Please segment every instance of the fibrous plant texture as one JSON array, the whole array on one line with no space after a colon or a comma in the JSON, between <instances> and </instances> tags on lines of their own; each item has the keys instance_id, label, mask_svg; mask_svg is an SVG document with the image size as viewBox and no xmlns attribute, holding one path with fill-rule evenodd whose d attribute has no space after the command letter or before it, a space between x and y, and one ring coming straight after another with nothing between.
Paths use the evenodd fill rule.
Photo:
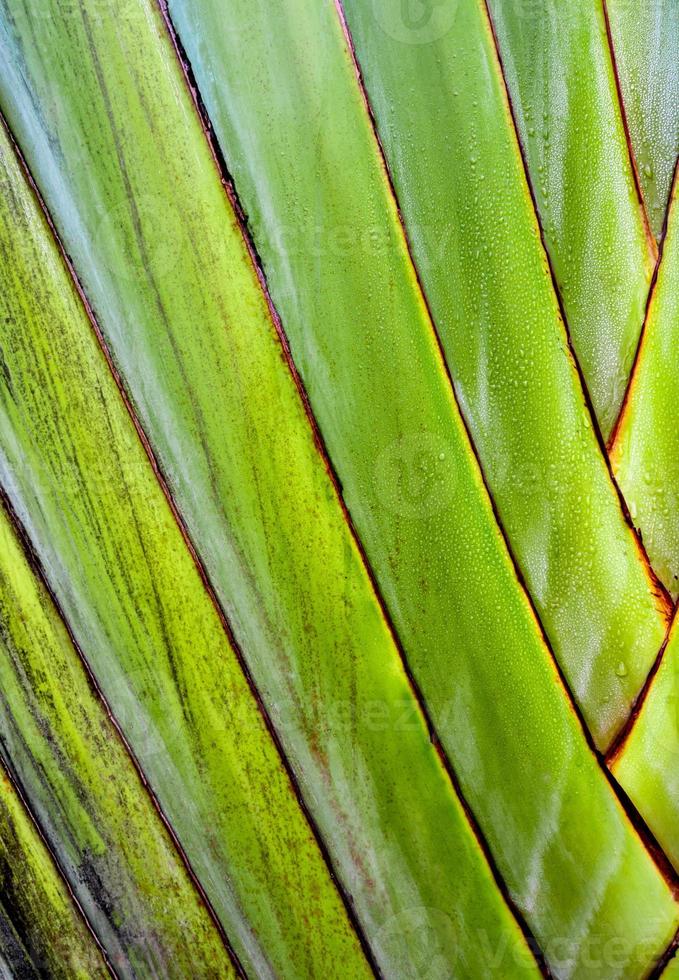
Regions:
<instances>
[{"instance_id":1,"label":"fibrous plant texture","mask_svg":"<svg viewBox=\"0 0 679 980\"><path fill-rule=\"evenodd\" d=\"M25 0L0 0L0 978L484 979L488 977L641 978L679 976L679 619L679 191L679 2L671 0Z\"/></svg>"}]
</instances>

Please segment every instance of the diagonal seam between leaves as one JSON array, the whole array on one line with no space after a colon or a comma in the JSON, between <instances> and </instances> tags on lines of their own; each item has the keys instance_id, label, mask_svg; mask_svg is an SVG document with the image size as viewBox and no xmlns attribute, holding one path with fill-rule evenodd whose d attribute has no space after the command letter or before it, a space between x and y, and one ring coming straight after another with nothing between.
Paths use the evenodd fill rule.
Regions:
<instances>
[{"instance_id":1,"label":"diagonal seam between leaves","mask_svg":"<svg viewBox=\"0 0 679 980\"><path fill-rule=\"evenodd\" d=\"M645 233L652 256L657 259L658 253L658 245L651 230L646 203L644 199L638 168L631 135L625 102L623 95L619 71L608 10L607 0L601 0L602 9L605 25L608 49L616 88L617 102L621 117L632 173Z\"/></svg>"},{"instance_id":2,"label":"diagonal seam between leaves","mask_svg":"<svg viewBox=\"0 0 679 980\"><path fill-rule=\"evenodd\" d=\"M51 863L58 877L63 884L78 916L85 926L99 952L110 975L115 980L120 980L105 949L95 931L82 905L76 895L56 853L46 835L43 828L26 795L19 779L9 761L0 752L0 769L6 776L16 793L28 819L33 826L48 854ZM14 514L2 489L0 489L0 504L4 509L11 523L15 525L19 539L23 544L25 537L23 530L20 526L15 524Z\"/></svg>"},{"instance_id":3,"label":"diagonal seam between leaves","mask_svg":"<svg viewBox=\"0 0 679 980\"><path fill-rule=\"evenodd\" d=\"M183 523L183 520L179 514L173 501L165 480L156 461L151 448L140 424L137 418L126 394L122 381L115 368L103 338L101 334L91 309L80 284L70 261L64 250L61 242L57 235L50 217L40 196L31 178L31 183L52 230L54 234L63 257L75 282L76 286L90 318L92 326L99 341L105 356L119 389L124 402L131 416L139 437L143 444L153 468L174 515L187 545L197 566L202 579L207 591L216 607L222 621L225 630L233 645L249 684L264 716L268 728L270 728L270 733L281 754L284 765L289 775L299 797L294 776L288 768L285 757L283 753L277 737L270 726L270 722L267 721L267 716L255 687L251 680L249 673L240 653L239 649L232 635L230 628L215 596L214 591L204 570L201 562L194 548L189 535ZM286 354L286 359L289 359L289 366L300 388L300 395L305 404L305 408L310 414L310 408L308 404L308 399L299 379L297 375L296 369L292 363L288 345L277 315L273 309L264 278L264 274L253 246L249 243L249 238L244 228L243 230L244 236L250 250L257 274L268 301L271 309L274 314L274 322L279 332L280 338ZM367 564L362 546L357 536L343 502L339 482L334 475L333 481L345 514L352 530L352 535L355 537L356 543L366 563L367 570L374 588L374 577L372 571ZM314 438L320 441L319 450L323 456L324 450L321 436L315 422L311 416L312 426L314 430ZM195 103L200 115L201 111L198 105L198 99L197 90L194 89L188 77L186 79L193 94ZM159 0L160 5L174 40L174 34L169 21L169 16L164 8L163 0ZM246 224L242 209L237 210L238 217L242 224ZM433 729L431 733L433 739L440 753L442 751ZM306 813L313 830L313 824L307 812L302 799L300 797L300 804L305 813ZM222 181L225 185L227 192L231 194L227 179L221 173ZM335 877L329 860L326 856L326 860L329 866L330 872L335 881ZM421 705L424 714L429 724L428 716L424 704ZM328 459L326 463L332 476L332 465ZM184 70L186 73L186 64L183 63L180 53L177 51ZM179 847L181 847L170 826L170 831ZM139 771L140 775L145 785L147 785L143 772ZM525 583L523 583L522 577L518 575L520 581L525 591ZM470 822L474 825L474 820L470 811ZM207 134L210 142L212 145L212 139L209 132ZM319 846L324 850L322 843L319 839ZM465 805L464 800L459 793L463 805ZM350 907L348 909L350 917L352 919ZM495 511L494 503L491 497L491 502ZM234 199L233 203L237 206L237 200ZM451 777L456 782L451 770ZM529 597L529 601L532 607L532 601ZM119 730L121 737L125 738ZM219 162L215 156L219 168ZM361 935L359 931L359 939L361 939ZM501 532L504 534L500 525ZM379 603L382 605L381 598ZM593 749L596 756L596 750ZM393 627L389 626L393 631ZM544 635L544 631L540 630ZM344 904L347 904L346 899ZM212 146L214 155L214 148ZM377 136L376 130L375 135ZM67 629L68 624L66 623ZM318 837L314 831L315 835ZM374 127L374 119L373 124ZM400 210L399 215L400 218ZM485 484L485 476L484 481Z\"/></svg>"},{"instance_id":4,"label":"diagonal seam between leaves","mask_svg":"<svg viewBox=\"0 0 679 980\"><path fill-rule=\"evenodd\" d=\"M377 584L376 578L343 497L342 488L311 407L307 392L292 357L289 342L269 292L263 265L250 232L247 216L241 204L192 71L190 61L181 44L165 0L157 0L222 182L234 210L281 343L284 354L309 420L316 445L331 479L345 518L362 559L386 623L397 647L408 679L440 757L492 872L499 890L513 914L543 974L550 977L548 964L521 912L516 905L501 874L478 822L464 796L459 780L434 728L427 706L414 678L402 644ZM679 876L635 806L607 768L603 756L596 747L588 727L553 651L501 521L465 417L460 407L456 389L445 358L441 341L413 255L392 177L342 6L342 0L334 0L384 172L395 206L410 259L430 321L444 372L447 376L473 454L499 529L510 557L517 580L523 591L570 707L578 719L586 742L627 820L674 894L679 894ZM656 577L629 514L626 503L613 475L603 439L579 362L573 349L561 297L547 249L524 154L518 135L513 108L507 87L494 27L487 5L487 0L483 0L500 68L500 74L517 140L545 255L555 291L570 355L577 371L607 471L617 494L626 524L632 533L655 594L670 625L672 604L664 587Z\"/></svg>"},{"instance_id":5,"label":"diagonal seam between leaves","mask_svg":"<svg viewBox=\"0 0 679 980\"><path fill-rule=\"evenodd\" d=\"M0 502L4 505L21 543L30 567L45 589L64 626L96 695L101 702L123 745L160 819L169 835L190 880L215 927L240 977L244 980L246 974L218 917L192 865L170 820L163 809L101 688L87 657L81 648L74 634L67 616L51 586L28 535L17 516L4 488L0 485ZM164 486L154 457L150 453L147 440L137 421L105 343L92 309L74 269L70 257L66 252L53 221L21 150L0 109L0 124L4 127L28 184L41 210L56 244L60 256L73 283L115 382L157 479Z\"/></svg>"},{"instance_id":6,"label":"diagonal seam between leaves","mask_svg":"<svg viewBox=\"0 0 679 980\"><path fill-rule=\"evenodd\" d=\"M513 567L515 576L525 598L569 706L577 718L587 744L622 811L666 882L675 895L679 895L679 876L635 806L608 770L602 755L596 747L590 731L554 652L524 578L523 573L510 544L464 414L461 409L454 381L444 355L441 339L414 258L408 233L404 222L392 176L380 138L375 115L372 108L343 9L341 0L334 0L355 69L357 80L371 124L383 168L398 215L410 259L428 315L444 371L452 390L467 437L470 449L474 456L500 533ZM487 0L480 0L485 9L500 69L500 78L505 90L512 121L516 132L513 109L506 85L494 28L487 5ZM528 180L527 167L520 142L519 147ZM568 339L565 316L562 321ZM625 503L614 480L620 500ZM529 190L533 197L532 185L528 182ZM579 368L577 360L573 354L574 364ZM551 262L547 254L548 264L551 272ZM538 227L543 231L538 217ZM613 480L610 465L608 470ZM662 594L665 588L659 585Z\"/></svg>"},{"instance_id":7,"label":"diagonal seam between leaves","mask_svg":"<svg viewBox=\"0 0 679 980\"><path fill-rule=\"evenodd\" d=\"M31 967L35 970L35 964L32 963L32 957L24 936L20 934L19 930L13 921L11 915L11 899L9 902L3 894L0 898L0 920L4 926L8 928L10 940L16 943L19 953L30 963ZM4 962L7 960L4 949L0 950L0 956ZM33 973L25 979L28 980L33 980ZM5 932L3 927L3 940L5 937ZM37 970L34 975L38 977ZM7 769L3 770L7 775ZM10 974L9 980L13 980Z\"/></svg>"},{"instance_id":8,"label":"diagonal seam between leaves","mask_svg":"<svg viewBox=\"0 0 679 980\"><path fill-rule=\"evenodd\" d=\"M662 976L672 960L674 960L679 949L679 928L673 938L664 952L658 959L654 967L648 975L648 980L658 980Z\"/></svg>"},{"instance_id":9,"label":"diagonal seam between leaves","mask_svg":"<svg viewBox=\"0 0 679 980\"><path fill-rule=\"evenodd\" d=\"M606 753L606 762L610 767L622 752L633 730L637 720L650 693L664 657L672 627L678 614L679 602L674 607L674 612L668 623L664 640L654 662L625 722ZM646 328L654 298L657 279L663 254L670 214L679 177L679 157L675 167L668 206L659 243L658 257L649 289L645 318L627 388L619 416L612 435L610 453L613 454L616 439L622 426L623 416L633 389L633 381L640 362L643 341L646 334Z\"/></svg>"},{"instance_id":10,"label":"diagonal seam between leaves","mask_svg":"<svg viewBox=\"0 0 679 980\"><path fill-rule=\"evenodd\" d=\"M653 593L664 606L659 611L664 612L666 619L666 641L671 623L674 607L668 593L654 572L640 536L633 525L627 504L614 475L601 430L594 410L590 392L573 346L563 301L545 239L534 190L523 145L520 138L513 101L509 90L495 26L487 0L479 0L485 11L492 39L506 101L522 163L527 186L533 203L533 208L542 246L551 278L570 355L581 382L583 394L592 419L593 428L611 481L616 491L624 519L636 542L640 558L646 570ZM523 585L571 707L579 721L586 741L599 767L629 822L665 880L675 897L679 896L679 875L636 807L609 770L603 755L597 748L583 714L572 692L538 616L532 598Z\"/></svg>"},{"instance_id":11,"label":"diagonal seam between leaves","mask_svg":"<svg viewBox=\"0 0 679 980\"><path fill-rule=\"evenodd\" d=\"M293 358L288 338L270 293L262 261L249 228L247 216L239 198L206 108L202 100L189 59L176 30L165 0L158 0L159 5L186 82L223 186L231 204L274 325L287 367L291 374L310 426L315 446L329 478L350 534L366 573L383 619L399 656L409 686L441 765L452 786L500 894L516 921L544 977L551 978L551 972L533 934L513 900L479 824L466 799L456 773L441 743L423 695L415 679L401 640L381 592L373 569L343 496L342 485L313 411L307 391ZM370 956L372 965L379 977L381 972ZM338 10L342 23L344 13Z\"/></svg>"},{"instance_id":12,"label":"diagonal seam between leaves","mask_svg":"<svg viewBox=\"0 0 679 980\"><path fill-rule=\"evenodd\" d=\"M673 624L677 615L675 607L675 614L668 625L664 639L639 694L633 704L627 719L606 752L605 759L607 766L611 767L623 751L653 686L654 681L664 658Z\"/></svg>"},{"instance_id":13,"label":"diagonal seam between leaves","mask_svg":"<svg viewBox=\"0 0 679 980\"><path fill-rule=\"evenodd\" d=\"M265 706L232 628L185 522L171 493L167 479L135 410L120 373L117 368L96 316L69 255L66 251L50 213L19 146L0 110L0 121L5 127L30 186L39 204L86 312L91 327L122 400L184 542L235 656L266 730L273 743L286 775L292 792L317 845L331 881L337 890L348 917L349 924L356 936L366 960L378 980L384 980L356 915L352 899L340 879L321 833L308 808L295 773L287 757L277 731ZM171 836L194 885L199 893L241 978L247 977L223 926L190 862L177 833L162 807L115 718L107 704L107 711L125 744L138 772ZM83 657L88 674L99 691L95 675ZM71 636L70 627L63 612L62 618Z\"/></svg>"},{"instance_id":14,"label":"diagonal seam between leaves","mask_svg":"<svg viewBox=\"0 0 679 980\"><path fill-rule=\"evenodd\" d=\"M647 296L645 314L627 384L619 413L611 434L608 445L608 454L610 458L614 455L615 445L620 432L633 390L640 363L649 318L654 299L657 281L664 250L670 216L679 181L679 156L675 166L666 210L659 242L656 260Z\"/></svg>"},{"instance_id":15,"label":"diagonal seam between leaves","mask_svg":"<svg viewBox=\"0 0 679 980\"><path fill-rule=\"evenodd\" d=\"M573 346L561 295L545 240L543 228L522 142L519 134L513 102L509 91L495 27L487 0L481 0L487 16L509 110L539 231L541 241L550 273L570 354L580 379L584 396L592 418L593 428L611 481L616 491L625 521L635 540L640 558L645 567L653 593L662 605L666 620L665 640L656 660L658 665L668 637L674 610L674 606L667 591L658 578L651 564L640 536L633 524L626 501L614 475L611 463L594 409L589 389ZM679 875L662 847L632 801L611 773L604 757L595 746L590 730L575 699L543 629L543 634L558 674L567 693L572 708L579 719L586 741L613 793L638 837L676 898L679 894Z\"/></svg>"},{"instance_id":16,"label":"diagonal seam between leaves","mask_svg":"<svg viewBox=\"0 0 679 980\"><path fill-rule=\"evenodd\" d=\"M568 355L576 371L599 449L610 481L615 491L625 524L632 536L640 562L644 568L651 592L655 599L658 611L668 621L672 614L673 604L665 587L656 574L648 556L642 539L634 525L625 499L615 477L601 428L595 411L591 393L573 343L561 291L558 284L550 253L547 247L542 220L538 209L536 196L517 122L515 107L509 88L494 21L487 0L480 0L486 16L494 47L501 81L516 143L521 158L525 179L532 203L534 216L539 233L539 237L557 302L559 315L567 345Z\"/></svg>"},{"instance_id":17,"label":"diagonal seam between leaves","mask_svg":"<svg viewBox=\"0 0 679 980\"><path fill-rule=\"evenodd\" d=\"M340 481L314 413L305 386L294 361L287 336L269 290L263 264L250 231L247 216L239 198L206 108L202 100L188 56L183 47L173 23L166 0L157 0L173 43L176 53L223 186L235 213L247 249L266 301L288 367L296 387L311 429L316 448L331 482L344 518L365 570L383 619L396 648L409 686L442 766L452 786L501 896L517 923L544 977L551 978L551 972L531 930L514 901L496 863L495 859L476 818L464 795L459 779L441 743L423 695L415 679L401 640L378 584L375 574L344 498ZM353 51L341 8L336 7L351 52ZM359 76L358 66L354 57L354 65Z\"/></svg>"},{"instance_id":18,"label":"diagonal seam between leaves","mask_svg":"<svg viewBox=\"0 0 679 980\"><path fill-rule=\"evenodd\" d=\"M106 697L88 660L74 634L65 612L51 586L31 539L16 512L4 488L0 485L0 502L13 528L29 567L46 592L52 605L65 629L71 644L82 666L93 694L101 704L135 770L138 777L171 841L190 880L216 929L241 980L246 980L246 974L204 889L169 819L165 813L117 719Z\"/></svg>"}]
</instances>

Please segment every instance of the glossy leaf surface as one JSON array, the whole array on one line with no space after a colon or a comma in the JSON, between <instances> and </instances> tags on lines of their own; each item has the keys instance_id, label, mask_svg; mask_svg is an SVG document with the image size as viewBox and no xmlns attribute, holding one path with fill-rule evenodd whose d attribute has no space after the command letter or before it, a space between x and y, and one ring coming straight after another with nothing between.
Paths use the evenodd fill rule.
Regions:
<instances>
[{"instance_id":1,"label":"glossy leaf surface","mask_svg":"<svg viewBox=\"0 0 679 980\"><path fill-rule=\"evenodd\" d=\"M428 43L408 43L386 30L375 7L363 0L346 0L344 7L417 264L458 394L502 521L553 648L598 745L604 749L624 721L654 659L665 633L665 608L639 554L597 442L560 315L536 221L487 19L478 0L458 0L449 25L442 21L439 34Z\"/></svg>"},{"instance_id":2,"label":"glossy leaf surface","mask_svg":"<svg viewBox=\"0 0 679 980\"><path fill-rule=\"evenodd\" d=\"M674 0L646 0L638 3L627 0L606 0L613 47L638 174L651 226L657 239L661 234L666 214L672 176L679 149L679 4Z\"/></svg>"},{"instance_id":3,"label":"glossy leaf surface","mask_svg":"<svg viewBox=\"0 0 679 980\"><path fill-rule=\"evenodd\" d=\"M549 959L558 934L567 948L565 975L585 973L587 937L626 922L633 933L652 921L637 905L650 882L671 931L675 913L669 895L628 826L583 737L515 577L459 416L409 259L340 22L333 5L305 2L233 3L227 26L219 2L179 2L170 7L261 255L268 282L355 521L439 733L504 876Z\"/></svg>"},{"instance_id":4,"label":"glossy leaf surface","mask_svg":"<svg viewBox=\"0 0 679 980\"><path fill-rule=\"evenodd\" d=\"M628 502L633 520L641 532L650 558L658 574L674 597L679 593L679 419L679 205L675 182L667 234L650 303L638 360L611 454L616 476Z\"/></svg>"},{"instance_id":5,"label":"glossy leaf surface","mask_svg":"<svg viewBox=\"0 0 679 980\"><path fill-rule=\"evenodd\" d=\"M103 706L96 697L64 627L46 593L30 569L4 512L0 512L0 716L2 735L0 753L17 778L71 886L119 977L147 976L184 978L195 971L200 975L235 976L230 958Z\"/></svg>"},{"instance_id":6,"label":"glossy leaf surface","mask_svg":"<svg viewBox=\"0 0 679 980\"><path fill-rule=\"evenodd\" d=\"M509 89L539 211L575 350L581 363L604 438L608 438L618 414L641 329L654 258L653 243L638 196L621 113L601 0L489 0Z\"/></svg>"},{"instance_id":7,"label":"glossy leaf surface","mask_svg":"<svg viewBox=\"0 0 679 980\"><path fill-rule=\"evenodd\" d=\"M3 977L31 978L48 976L61 980L107 980L111 975L93 937L73 902L45 846L14 788L2 770L0 777L0 888L2 896L0 903L0 967Z\"/></svg>"},{"instance_id":8,"label":"glossy leaf surface","mask_svg":"<svg viewBox=\"0 0 679 980\"><path fill-rule=\"evenodd\" d=\"M0 253L2 341L0 480L26 530L79 643L109 703L240 957L263 977L287 970L311 971L333 951L334 963L348 963L357 976L370 975L334 886L219 619L146 456L56 246L4 134L0 138ZM309 915L316 924L310 937L304 923Z\"/></svg>"},{"instance_id":9,"label":"glossy leaf surface","mask_svg":"<svg viewBox=\"0 0 679 980\"><path fill-rule=\"evenodd\" d=\"M626 741L611 767L614 774L642 814L660 844L675 865L679 870L679 619L673 626L658 672L654 677L647 697Z\"/></svg>"},{"instance_id":10,"label":"glossy leaf surface","mask_svg":"<svg viewBox=\"0 0 679 980\"><path fill-rule=\"evenodd\" d=\"M322 460L227 198L220 182L165 29L155 8L142 2L120 24L106 15L36 18L21 39L31 47L34 85L61 78L60 109L71 124L54 128L62 153L88 153L90 161L77 178L69 168L37 171L99 315L237 632L314 816L379 962L387 971L422 954L401 939L410 914L431 937L434 958L455 962L461 976L472 975L480 929L503 948L511 975L534 975L536 967L487 865L430 737ZM235 665L223 637L213 635L214 613L179 548L178 533L150 518L168 511L127 438L124 413L83 316L70 316L59 348L46 319L31 312L33 339L65 392L56 418L36 392L50 387L23 364L9 370L27 381L19 417L6 390L15 451L5 474L56 590L114 705L125 708L123 670L139 681L138 699L165 713L154 720L160 745L138 745L142 764L165 802L177 779L189 798L165 805L242 959L256 974L315 975L321 970L359 976L368 969L349 940L314 850L303 837L293 798L283 799L247 695L219 664ZM196 839L201 832L214 853L211 813L242 813L242 822L223 827L223 851L208 861ZM5 49L19 73L28 48L9 45L18 17L4 22ZM229 880L253 934L247 935L219 891ZM33 102L14 116L18 133L36 135ZM63 481L76 498L65 514L52 496ZM155 693L156 679L153 658L167 657L165 687ZM165 123L162 139L149 129L148 104ZM20 452L37 443L26 473L19 471ZM91 199L107 201L106 233ZM111 636L120 660L119 677L109 665ZM167 241L181 248L173 265L164 250ZM230 780L242 794L229 807ZM106 392L105 411L97 411L99 388ZM98 459L98 445L110 445L109 455ZM89 403L87 424L76 424ZM142 640L154 628L152 647ZM143 209L149 193L157 204Z\"/></svg>"},{"instance_id":11,"label":"glossy leaf surface","mask_svg":"<svg viewBox=\"0 0 679 980\"><path fill-rule=\"evenodd\" d=\"M0 0L0 100L92 304L119 377L112 373L9 146L0 213L0 419L0 481L26 525L43 571L251 977L369 977L359 934L384 977L536 976L537 965L504 896L510 891L556 977L641 978L665 955L679 922L678 905L586 739L517 576L454 396L343 31L339 7L328 0L173 0L172 7L290 340L289 351L223 186L159 7L153 0ZM514 248L522 274L480 257L456 278L462 296L484 270L489 322L515 323L512 304L526 305L535 355L514 361L487 328L479 369L457 343L474 383L501 412L476 416L498 435L475 432L483 456L504 453L510 470L538 446L558 467L543 492L550 507L568 477L574 516L591 520L572 542L545 519L524 545L534 557L538 535L555 534L542 553L557 618L570 602L570 623L588 637L570 592L558 595L550 576L575 565L579 591L599 588L591 554L622 578L639 619L634 632L619 601L611 615L626 628L607 640L610 674L581 689L602 701L595 734L603 747L624 717L663 635L663 619L607 478L559 322L482 7L467 2L424 5L424 19L398 1L374 7L383 35L361 60L398 64L390 109L407 121L405 91L446 129L449 78L465 83L458 133L497 127L483 155L506 179L474 183L460 161L460 197L440 197L428 214L451 207L483 255ZM497 398L500 356L513 383L533 367L546 396L565 399L538 438L513 433L516 408L543 417L539 399ZM432 140L432 198L460 147L415 127L421 155ZM488 197L507 210L515 233L474 227L466 210L470 187L484 216ZM242 672L247 663L291 764L290 780ZM543 511L520 498L532 478L524 470L510 501L529 526ZM462 71L445 37L451 10L466 38ZM465 812L424 707L434 723L472 810ZM642 643L633 671L609 658L611 649ZM596 551L614 528L626 543L620 554ZM370 579L372 570L397 630L393 637ZM115 380L145 429L141 446ZM471 827L475 816L489 845L492 869ZM399 184L399 153L409 155L406 142L388 153ZM587 665L602 658L567 637ZM401 644L422 694L413 689L399 654ZM300 369L310 402L297 390L292 355ZM0 938L14 928L0 908ZM573 473L552 445L563 441ZM326 469L324 439L339 479ZM196 958L188 972L212 975ZM312 812L317 840L298 800Z\"/></svg>"}]
</instances>

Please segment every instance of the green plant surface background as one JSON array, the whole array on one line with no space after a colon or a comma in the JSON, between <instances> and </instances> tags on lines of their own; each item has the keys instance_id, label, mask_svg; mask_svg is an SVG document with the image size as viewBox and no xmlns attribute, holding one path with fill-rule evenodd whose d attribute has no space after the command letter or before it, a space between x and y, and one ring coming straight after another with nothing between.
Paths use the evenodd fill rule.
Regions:
<instances>
[{"instance_id":1,"label":"green plant surface background","mask_svg":"<svg viewBox=\"0 0 679 980\"><path fill-rule=\"evenodd\" d=\"M674 13L664 0L648 0L637 37L624 3L452 0L412 6L396 0L168 0L0 0L0 759L7 774L0 803L0 975L152 977L643 977L671 971L679 918L676 657L673 508L679 471L675 448L676 207L661 235L678 105L672 105ZM642 69L657 59L658 80L638 98Z\"/></svg>"},{"instance_id":2,"label":"green plant surface background","mask_svg":"<svg viewBox=\"0 0 679 980\"><path fill-rule=\"evenodd\" d=\"M100 950L80 915L41 838L39 832L24 809L19 795L4 771L0 780L0 880L2 884L2 902L0 906L0 966L5 976L39 977L47 975L65 979L107 978L110 974Z\"/></svg>"},{"instance_id":3,"label":"green plant surface background","mask_svg":"<svg viewBox=\"0 0 679 980\"><path fill-rule=\"evenodd\" d=\"M679 75L676 70L677 52L679 45L679 6L671 0L656 0L652 3L633 3L628 0L606 0L611 36L640 185L653 232L657 239L661 237L666 216L672 176L679 149Z\"/></svg>"},{"instance_id":4,"label":"green plant surface background","mask_svg":"<svg viewBox=\"0 0 679 980\"><path fill-rule=\"evenodd\" d=\"M619 412L644 317L644 308L654 264L655 247L637 191L616 84L614 64L606 34L606 12L603 2L571 0L567 3L489 0L510 92L513 97L519 135L525 150L538 210L575 349L578 354L604 438L608 439Z\"/></svg>"},{"instance_id":5,"label":"green plant surface background","mask_svg":"<svg viewBox=\"0 0 679 980\"><path fill-rule=\"evenodd\" d=\"M675 599L679 591L679 496L676 489L679 484L679 447L676 436L679 426L679 297L676 285L679 278L679 208L676 189L669 213L668 228L650 301L644 333L627 400L611 451L616 477L628 501L633 519L643 535L649 555L663 582Z\"/></svg>"},{"instance_id":6,"label":"green plant surface background","mask_svg":"<svg viewBox=\"0 0 679 980\"><path fill-rule=\"evenodd\" d=\"M679 394L677 344L679 329L679 307L676 284L679 279L679 210L675 185L661 255L636 368L611 454L618 480L627 497L635 521L648 544L649 554L671 593L676 597L679 566L676 547L679 542L679 502L672 487L679 476L679 451L676 435L679 418L676 399ZM675 865L679 865L679 823L676 818L679 799L678 759L679 755L679 622L675 619L661 660L637 721L622 748L614 756L613 771L644 816Z\"/></svg>"},{"instance_id":7,"label":"green plant surface background","mask_svg":"<svg viewBox=\"0 0 679 980\"><path fill-rule=\"evenodd\" d=\"M558 306L518 150L487 17L479 3L459 1L452 29L430 44L404 46L380 35L380 24L361 0L346 0L347 16L421 277L465 415L500 516L548 636L599 747L606 747L622 723L665 633L664 603L644 570L599 449ZM459 50L458 35L476 39ZM440 247L439 261L432 261L431 242ZM428 140L426 155L418 150Z\"/></svg>"},{"instance_id":8,"label":"green plant surface background","mask_svg":"<svg viewBox=\"0 0 679 980\"><path fill-rule=\"evenodd\" d=\"M222 922L228 921L233 942L244 946L259 974L304 957L306 970L333 948L336 961L348 961L359 976L366 966L324 862L232 648L124 406L75 289L6 137L1 144L3 282L14 286L3 293L4 356L2 473L5 485L11 487L17 511L81 647L161 805L173 825ZM304 909L313 910L319 946L304 941Z\"/></svg>"},{"instance_id":9,"label":"green plant surface background","mask_svg":"<svg viewBox=\"0 0 679 980\"><path fill-rule=\"evenodd\" d=\"M63 625L25 559L5 515L1 515L0 608L2 623L0 675L5 765L13 768L62 867L68 870L68 880L118 972L132 976L146 971L184 977L193 969L233 976L232 964L191 883L109 718L93 692Z\"/></svg>"}]
</instances>

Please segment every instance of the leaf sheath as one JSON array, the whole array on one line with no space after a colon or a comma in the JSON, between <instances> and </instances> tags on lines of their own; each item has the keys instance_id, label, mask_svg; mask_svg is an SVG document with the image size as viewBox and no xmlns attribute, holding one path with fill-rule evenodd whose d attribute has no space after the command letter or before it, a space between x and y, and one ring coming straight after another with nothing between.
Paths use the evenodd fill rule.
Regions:
<instances>
[{"instance_id":1,"label":"leaf sheath","mask_svg":"<svg viewBox=\"0 0 679 980\"><path fill-rule=\"evenodd\" d=\"M323 835L334 868L379 963L390 973L399 963L415 970L418 947L402 938L410 929L431 935L433 959L455 962L460 975L473 975L479 928L503 951L512 976L535 975L536 965L495 881L438 756L317 447L251 262L157 8L140 2L119 19L91 3L70 19L56 3L46 20L19 3L0 23L9 69L23 77L25 103L11 115L168 481L291 762L300 793ZM275 769L242 679L185 550L125 413L84 316L70 311L57 335L33 308L12 342L35 367L11 361L8 377L27 378L17 410L7 383L8 432L15 447L3 474L63 608L174 826L246 969L265 975L362 975L367 972L291 796ZM34 116L28 85L60 84L57 117ZM51 180L33 152L48 134L58 140ZM148 730L135 730L134 709L150 714ZM59 507L58 486L68 490L68 506ZM149 128L149 118L165 120L160 134ZM173 800L173 780L183 787L184 800ZM11 111L10 86L2 85L3 101ZM79 172L71 153L88 160Z\"/></svg>"},{"instance_id":2,"label":"leaf sheath","mask_svg":"<svg viewBox=\"0 0 679 980\"><path fill-rule=\"evenodd\" d=\"M637 191L606 30L602 0L569 0L568 4L542 0L489 0L520 134L557 283L562 298L573 343L584 372L604 439L608 439L618 414L643 321L645 302L654 264L655 248Z\"/></svg>"},{"instance_id":3,"label":"leaf sheath","mask_svg":"<svg viewBox=\"0 0 679 980\"><path fill-rule=\"evenodd\" d=\"M389 35L364 0L347 0L344 7L419 273L471 434L502 522L548 638L599 748L605 749L626 718L665 634L667 605L641 556L599 447L566 336L540 236L486 15L478 0L458 0L452 20L432 42L404 44Z\"/></svg>"},{"instance_id":4,"label":"leaf sheath","mask_svg":"<svg viewBox=\"0 0 679 980\"><path fill-rule=\"evenodd\" d=\"M232 3L226 24L218 1L178 2L169 5L254 237L271 292L352 515L437 730L509 888L550 961L557 932L568 948L569 971L583 970L588 936L627 921L633 933L640 925L637 890L625 873L655 875L624 819L567 702L500 535L437 348L339 20L332 5L299 1L262 4ZM675 910L661 883L667 910L670 935ZM598 893L604 903L592 902L592 880ZM564 915L561 889L570 896Z\"/></svg>"},{"instance_id":5,"label":"leaf sheath","mask_svg":"<svg viewBox=\"0 0 679 980\"><path fill-rule=\"evenodd\" d=\"M235 971L225 948L176 852L101 702L93 692L72 643L45 590L29 568L5 512L0 514L0 755L16 775L72 889L120 978L138 976L183 978L189 975L235 977Z\"/></svg>"}]
</instances>

